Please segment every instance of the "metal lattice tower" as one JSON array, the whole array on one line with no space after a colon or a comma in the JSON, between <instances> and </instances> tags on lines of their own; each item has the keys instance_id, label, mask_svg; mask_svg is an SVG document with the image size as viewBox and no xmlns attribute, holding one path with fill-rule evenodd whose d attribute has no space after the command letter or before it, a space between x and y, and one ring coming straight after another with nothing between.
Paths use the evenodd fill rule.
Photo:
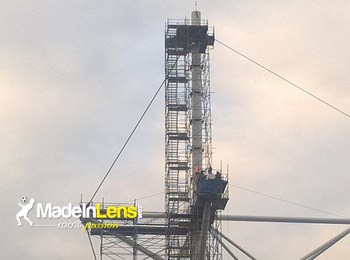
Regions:
<instances>
[{"instance_id":1,"label":"metal lattice tower","mask_svg":"<svg viewBox=\"0 0 350 260\"><path fill-rule=\"evenodd\" d=\"M158 260L164 259L169 260L189 259L194 260L222 260L221 237L216 231L220 230L221 224L217 217L220 211L224 209L228 200L225 193L227 182L222 175L222 168L216 175L212 174L211 106L210 97L209 50L214 44L214 30L208 26L207 21L201 20L200 12L193 11L191 20L168 20L165 33L165 185L165 215L156 214L153 219L151 212L144 215L148 218L127 219L123 216L116 218L101 219L95 218L86 218L81 220L84 224L89 222L97 224L110 223L115 223L119 225L118 229L106 228L91 228L87 234L100 238L100 259L107 257L113 259L143 259L150 258ZM108 211L108 206L113 204L102 203L102 212Z\"/></svg>"},{"instance_id":2,"label":"metal lattice tower","mask_svg":"<svg viewBox=\"0 0 350 260\"><path fill-rule=\"evenodd\" d=\"M209 64L209 49L214 43L214 33L213 28L209 28L207 21L202 21L200 12L194 10L191 20L168 20L165 37L165 72L166 76L165 99L165 129L166 133L165 142L165 203L167 215L168 226L192 226L191 232L184 234L171 233L167 234L167 259L198 259L194 248L198 248L198 244L201 236L201 223L194 218L190 219L178 219L178 214L192 214L194 210L194 192L196 188L194 180L195 174L209 168L212 164L211 125L210 83ZM210 237L211 246L207 247L206 254L211 259L220 259L221 251L214 239Z\"/></svg>"}]
</instances>

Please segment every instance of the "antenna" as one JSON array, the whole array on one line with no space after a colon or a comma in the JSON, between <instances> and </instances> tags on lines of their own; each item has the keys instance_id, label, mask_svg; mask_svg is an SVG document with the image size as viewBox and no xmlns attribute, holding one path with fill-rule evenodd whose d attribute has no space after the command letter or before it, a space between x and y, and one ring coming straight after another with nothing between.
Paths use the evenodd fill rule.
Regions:
<instances>
[{"instance_id":1,"label":"antenna","mask_svg":"<svg viewBox=\"0 0 350 260\"><path fill-rule=\"evenodd\" d=\"M195 11L197 11L198 7L198 0L195 0Z\"/></svg>"}]
</instances>

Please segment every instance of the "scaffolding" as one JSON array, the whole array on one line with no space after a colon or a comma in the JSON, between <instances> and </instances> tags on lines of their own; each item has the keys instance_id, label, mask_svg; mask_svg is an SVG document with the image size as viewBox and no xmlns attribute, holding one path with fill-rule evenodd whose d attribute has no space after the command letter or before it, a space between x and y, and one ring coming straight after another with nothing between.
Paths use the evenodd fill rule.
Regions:
<instances>
[{"instance_id":1,"label":"scaffolding","mask_svg":"<svg viewBox=\"0 0 350 260\"><path fill-rule=\"evenodd\" d=\"M222 260L221 238L219 234L212 235L209 229L221 230L221 222L217 217L225 207L228 200L225 190L227 186L227 180L223 174L221 168L218 175L211 174L212 164L211 102L210 97L209 49L214 46L214 29L209 27L207 21L200 20L200 12L194 10L191 20L168 20L165 32L165 176L165 218L129 219L122 217L105 219L93 218L83 218L81 223L112 224L119 224L117 229L105 227L101 228L92 227L87 230L89 236L100 237L100 260L104 257L111 259L143 259L150 258L158 260L164 259L169 260L189 259L194 260ZM102 212L108 211L110 204L102 203ZM208 173L204 179L204 172Z\"/></svg>"},{"instance_id":2,"label":"scaffolding","mask_svg":"<svg viewBox=\"0 0 350 260\"><path fill-rule=\"evenodd\" d=\"M177 23L168 22L165 37L166 46L165 57L165 73L166 77L165 94L165 206L168 217L167 222L168 228L183 225L190 225L189 220L181 220L175 217L176 215L189 213L191 196L190 189L190 118L189 110L191 105L190 100L190 88L189 79L190 75L189 58L189 54L185 47L180 47L178 42L172 40L177 34ZM168 259L190 258L188 238L187 234L180 236L172 232L168 232L166 239L166 252ZM169 41L171 41L173 47L169 47Z\"/></svg>"},{"instance_id":3,"label":"scaffolding","mask_svg":"<svg viewBox=\"0 0 350 260\"><path fill-rule=\"evenodd\" d=\"M161 218L138 218L129 219L122 214L120 217L102 219L94 217L90 218L82 218L82 222L84 226L88 223L94 223L98 225L94 227L87 228L88 235L99 239L100 245L98 255L100 259L127 259L131 260L143 259L151 257L153 259L165 259L165 252L164 237L168 230L165 219ZM136 200L134 204L120 203L109 203L101 202L101 213L105 214L109 206L118 207L128 207L132 206L137 207ZM118 224L117 228L113 227L109 228L108 227L100 228L98 226L103 224ZM178 229L177 232L187 233L187 230ZM95 206L97 203L91 203L90 206ZM80 203L82 205L88 203Z\"/></svg>"},{"instance_id":4,"label":"scaffolding","mask_svg":"<svg viewBox=\"0 0 350 260\"><path fill-rule=\"evenodd\" d=\"M168 20L165 33L165 73L166 77L165 92L165 201L168 227L189 227L189 233L180 235L169 232L167 236L166 254L168 259L200 259L196 248L199 248L199 241L203 235L202 230L202 218L205 211L202 203L198 204L194 201L200 201L196 195L196 187L197 179L195 175L210 168L212 164L211 102L210 97L210 69L209 49L214 45L214 29L209 27L207 21L200 18L200 12L194 11L191 20ZM222 253L217 239L209 234L208 239L204 238L205 259L221 259ZM208 211L208 216L207 226L212 224L219 229L222 224L218 221L214 221L218 209L212 206ZM191 217L187 219L178 218L182 213Z\"/></svg>"}]
</instances>

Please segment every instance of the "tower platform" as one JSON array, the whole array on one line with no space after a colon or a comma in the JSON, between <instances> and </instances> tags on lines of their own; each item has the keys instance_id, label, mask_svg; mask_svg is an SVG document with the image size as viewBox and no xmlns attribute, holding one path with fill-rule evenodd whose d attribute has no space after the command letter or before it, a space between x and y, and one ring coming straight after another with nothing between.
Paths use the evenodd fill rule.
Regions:
<instances>
[{"instance_id":1,"label":"tower platform","mask_svg":"<svg viewBox=\"0 0 350 260\"><path fill-rule=\"evenodd\" d=\"M208 203L210 206L210 224L213 223L216 216L218 210L224 210L227 204L229 199L226 190L227 184L228 186L228 181L218 177L214 179L197 178L196 183L196 190L194 193L193 200L192 213L191 211L193 227L197 230L200 230L202 226L204 208Z\"/></svg>"}]
</instances>

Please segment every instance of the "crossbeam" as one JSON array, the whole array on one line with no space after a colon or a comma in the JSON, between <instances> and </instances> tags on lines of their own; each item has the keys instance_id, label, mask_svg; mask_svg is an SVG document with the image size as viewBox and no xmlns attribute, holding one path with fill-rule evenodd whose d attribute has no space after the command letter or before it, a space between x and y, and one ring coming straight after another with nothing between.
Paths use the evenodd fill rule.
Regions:
<instances>
[{"instance_id":1,"label":"crossbeam","mask_svg":"<svg viewBox=\"0 0 350 260\"><path fill-rule=\"evenodd\" d=\"M218 220L225 221L248 222L255 222L278 223L289 223L312 224L325 224L346 225L350 224L350 218L319 218L297 217L286 217L264 216L257 216L235 215L220 215L215 218ZM166 213L156 212L143 212L143 218L166 218ZM192 215L188 214L179 214L177 215L173 215L174 218L185 219L190 219Z\"/></svg>"}]
</instances>

